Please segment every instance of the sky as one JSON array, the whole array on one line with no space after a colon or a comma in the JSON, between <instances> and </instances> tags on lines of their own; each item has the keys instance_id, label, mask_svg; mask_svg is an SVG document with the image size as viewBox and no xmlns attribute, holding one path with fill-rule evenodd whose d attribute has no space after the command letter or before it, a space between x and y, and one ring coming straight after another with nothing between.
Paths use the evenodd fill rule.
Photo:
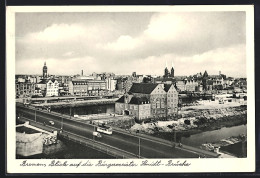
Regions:
<instances>
[{"instance_id":1,"label":"sky","mask_svg":"<svg viewBox=\"0 0 260 178\"><path fill-rule=\"evenodd\" d=\"M135 72L138 74L162 76L167 63L168 70L174 66L176 76L191 75L207 70L209 75L215 75L220 73L235 77L246 77L246 16L245 12L212 12L85 12L66 12L16 13L15 20L15 42L16 74L42 74L42 68L46 60L49 75L72 75L81 74L82 69L85 75L104 72L125 75L129 75Z\"/></svg>"}]
</instances>

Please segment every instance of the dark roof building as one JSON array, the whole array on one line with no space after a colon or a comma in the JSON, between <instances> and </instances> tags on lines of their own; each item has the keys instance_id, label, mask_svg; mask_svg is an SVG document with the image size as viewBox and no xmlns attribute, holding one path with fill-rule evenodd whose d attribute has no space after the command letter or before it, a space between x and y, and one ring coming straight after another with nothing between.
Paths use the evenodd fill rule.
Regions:
<instances>
[{"instance_id":1,"label":"dark roof building","mask_svg":"<svg viewBox=\"0 0 260 178\"><path fill-rule=\"evenodd\" d=\"M149 99L145 97L137 97L133 96L130 101L129 104L135 104L139 105L144 104L148 104L149 103Z\"/></svg>"},{"instance_id":2,"label":"dark roof building","mask_svg":"<svg viewBox=\"0 0 260 178\"><path fill-rule=\"evenodd\" d=\"M124 97L126 96L123 96L119 98L119 99L115 102L124 103Z\"/></svg>"},{"instance_id":3,"label":"dark roof building","mask_svg":"<svg viewBox=\"0 0 260 178\"><path fill-rule=\"evenodd\" d=\"M133 84L129 91L131 93L135 93L150 94L158 85L159 84L146 83L133 83Z\"/></svg>"},{"instance_id":4,"label":"dark roof building","mask_svg":"<svg viewBox=\"0 0 260 178\"><path fill-rule=\"evenodd\" d=\"M173 84L164 84L164 89L167 93L169 90L172 85Z\"/></svg>"},{"instance_id":5,"label":"dark roof building","mask_svg":"<svg viewBox=\"0 0 260 178\"><path fill-rule=\"evenodd\" d=\"M37 84L47 84L48 82L48 80L47 79L43 79Z\"/></svg>"}]
</instances>

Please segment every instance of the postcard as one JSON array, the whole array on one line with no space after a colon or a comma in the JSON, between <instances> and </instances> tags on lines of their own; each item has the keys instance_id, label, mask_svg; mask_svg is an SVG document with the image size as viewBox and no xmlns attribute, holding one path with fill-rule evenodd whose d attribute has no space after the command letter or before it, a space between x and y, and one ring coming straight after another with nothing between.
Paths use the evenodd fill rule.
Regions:
<instances>
[{"instance_id":1,"label":"postcard","mask_svg":"<svg viewBox=\"0 0 260 178\"><path fill-rule=\"evenodd\" d=\"M202 5L200 6L40 6L6 6L6 42L7 54L6 58L7 104L6 130L7 140L6 151L7 173L138 173L255 172L255 113L254 68L254 5Z\"/></svg>"}]
</instances>

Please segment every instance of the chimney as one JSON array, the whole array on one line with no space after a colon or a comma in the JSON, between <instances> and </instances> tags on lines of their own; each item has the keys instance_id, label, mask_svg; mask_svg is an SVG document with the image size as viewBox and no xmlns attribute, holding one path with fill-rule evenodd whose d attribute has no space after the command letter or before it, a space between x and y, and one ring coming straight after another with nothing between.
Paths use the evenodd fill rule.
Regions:
<instances>
[{"instance_id":1,"label":"chimney","mask_svg":"<svg viewBox=\"0 0 260 178\"><path fill-rule=\"evenodd\" d=\"M83 77L83 71L82 69L82 74L81 74Z\"/></svg>"},{"instance_id":2,"label":"chimney","mask_svg":"<svg viewBox=\"0 0 260 178\"><path fill-rule=\"evenodd\" d=\"M219 71L219 75L221 75L221 71Z\"/></svg>"}]
</instances>

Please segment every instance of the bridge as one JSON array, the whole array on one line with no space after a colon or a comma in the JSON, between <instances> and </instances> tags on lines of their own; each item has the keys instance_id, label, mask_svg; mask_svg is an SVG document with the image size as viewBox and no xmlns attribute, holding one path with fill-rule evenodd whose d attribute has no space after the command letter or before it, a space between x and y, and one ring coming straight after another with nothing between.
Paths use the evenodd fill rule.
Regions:
<instances>
[{"instance_id":1,"label":"bridge","mask_svg":"<svg viewBox=\"0 0 260 178\"><path fill-rule=\"evenodd\" d=\"M124 130L117 128L113 128L113 135L108 135L102 134L101 138L94 137L93 132L97 126L89 123L85 121L81 121L76 118L54 112L49 112L46 110L39 110L34 108L30 106L26 107L21 104L17 103L16 106L16 114L21 118L29 121L42 127L48 127L49 129L58 130L58 135L61 137L66 138L79 143L95 149L101 151L111 154L119 158L197 158L201 156L208 158L214 158L219 157L219 154L186 145L182 145L180 148L176 143L169 141L146 135L137 133L130 133ZM54 125L48 125L49 121L53 121Z\"/></svg>"}]
</instances>

